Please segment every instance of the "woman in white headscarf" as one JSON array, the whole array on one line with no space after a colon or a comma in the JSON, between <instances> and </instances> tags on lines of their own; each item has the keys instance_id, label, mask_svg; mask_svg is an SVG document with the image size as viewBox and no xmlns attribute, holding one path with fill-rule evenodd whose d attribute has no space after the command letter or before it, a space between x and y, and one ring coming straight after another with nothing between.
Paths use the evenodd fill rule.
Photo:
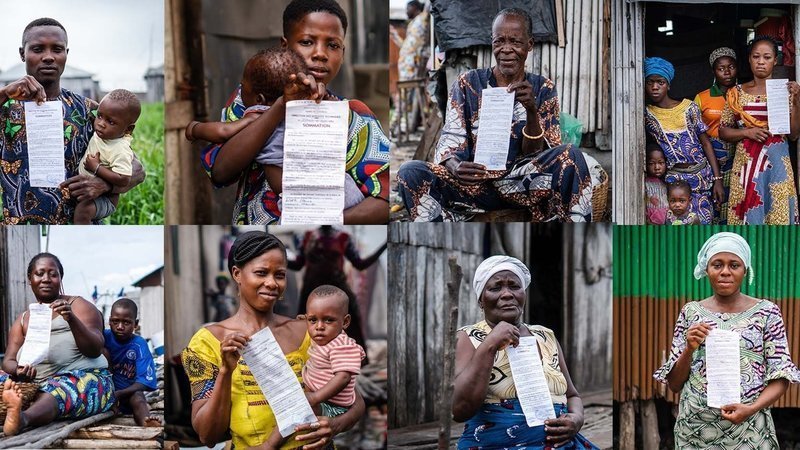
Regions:
<instances>
[{"instance_id":1,"label":"woman in white headscarf","mask_svg":"<svg viewBox=\"0 0 800 450\"><path fill-rule=\"evenodd\" d=\"M697 280L707 276L713 292L712 296L703 300L687 303L683 308L676 323L670 356L666 362L653 376L658 380L668 384L671 390L680 393L680 407L674 430L676 448L687 449L721 448L752 449L778 449L778 442L769 407L784 394L790 383L800 383L800 370L793 364L789 353L786 332L779 307L768 300L754 298L741 293L741 286L746 277L751 284L754 277L749 244L736 233L720 232L709 238L698 253L694 275ZM729 330L740 334L740 386L741 402L714 408L707 406L706 350L705 341L712 330Z\"/></svg>"},{"instance_id":2,"label":"woman in white headscarf","mask_svg":"<svg viewBox=\"0 0 800 450\"><path fill-rule=\"evenodd\" d=\"M492 256L480 264L475 273L473 286L485 320L459 329L456 351L453 413L455 421L467 423L458 444L459 449L490 449L520 446L530 449L559 448L597 448L578 433L584 422L582 401L572 382L560 347L552 331L542 326L523 324L522 319L527 291L531 278L528 268L516 258L505 256ZM509 345L516 347L521 336L534 336L537 340L543 368L557 418L545 421L545 425L528 427L519 402L506 351Z\"/></svg>"}]
</instances>

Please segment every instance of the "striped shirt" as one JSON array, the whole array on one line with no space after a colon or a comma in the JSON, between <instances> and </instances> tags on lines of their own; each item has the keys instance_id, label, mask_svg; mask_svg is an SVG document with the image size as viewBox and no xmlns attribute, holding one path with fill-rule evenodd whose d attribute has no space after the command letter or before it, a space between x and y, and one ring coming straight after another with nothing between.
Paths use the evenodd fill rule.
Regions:
<instances>
[{"instance_id":1,"label":"striped shirt","mask_svg":"<svg viewBox=\"0 0 800 450\"><path fill-rule=\"evenodd\" d=\"M326 385L333 377L336 372L348 372L353 375L345 388L326 402L341 406L351 406L355 400L355 375L360 374L361 362L366 355L362 347L343 332L323 347L312 343L308 352L309 358L303 369L303 381L310 391L317 391Z\"/></svg>"}]
</instances>

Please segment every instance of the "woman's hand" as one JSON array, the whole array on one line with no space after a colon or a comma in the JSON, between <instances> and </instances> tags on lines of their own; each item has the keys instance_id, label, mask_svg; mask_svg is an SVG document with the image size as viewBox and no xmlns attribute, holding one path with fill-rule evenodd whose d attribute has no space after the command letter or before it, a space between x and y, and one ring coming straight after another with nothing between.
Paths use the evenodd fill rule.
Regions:
<instances>
[{"instance_id":1,"label":"woman's hand","mask_svg":"<svg viewBox=\"0 0 800 450\"><path fill-rule=\"evenodd\" d=\"M725 194L723 185L722 180L715 180L713 183L712 193L714 202L718 206L724 203L725 198Z\"/></svg>"},{"instance_id":2,"label":"woman's hand","mask_svg":"<svg viewBox=\"0 0 800 450\"><path fill-rule=\"evenodd\" d=\"M19 366L16 368L15 379L17 381L25 382L34 380L36 376L36 367L29 365Z\"/></svg>"},{"instance_id":3,"label":"woman's hand","mask_svg":"<svg viewBox=\"0 0 800 450\"><path fill-rule=\"evenodd\" d=\"M521 81L512 83L508 85L507 90L509 92L514 92L515 96L515 101L520 102L525 108L528 114L537 113L536 100L533 93L532 85L525 79Z\"/></svg>"},{"instance_id":4,"label":"woman's hand","mask_svg":"<svg viewBox=\"0 0 800 450\"><path fill-rule=\"evenodd\" d=\"M462 183L468 185L475 185L484 181L487 177L488 173L484 165L468 161L461 161L456 158L450 158L445 162L445 166L452 175Z\"/></svg>"},{"instance_id":5,"label":"woman's hand","mask_svg":"<svg viewBox=\"0 0 800 450\"><path fill-rule=\"evenodd\" d=\"M583 423L583 418L571 413L566 413L555 419L550 419L545 421L545 430L547 437L547 442L557 448L572 440L579 431Z\"/></svg>"},{"instance_id":6,"label":"woman's hand","mask_svg":"<svg viewBox=\"0 0 800 450\"><path fill-rule=\"evenodd\" d=\"M58 314L69 324L74 317L71 305L68 301L59 299L51 303L51 308L54 312Z\"/></svg>"},{"instance_id":7,"label":"woman's hand","mask_svg":"<svg viewBox=\"0 0 800 450\"><path fill-rule=\"evenodd\" d=\"M737 403L735 404L725 405L720 408L722 417L736 425L737 425L745 421L759 410L750 405Z\"/></svg>"},{"instance_id":8,"label":"woman's hand","mask_svg":"<svg viewBox=\"0 0 800 450\"><path fill-rule=\"evenodd\" d=\"M311 75L300 73L290 75L289 82L284 88L284 93L283 97L286 102L296 100L302 100L306 99L315 100L319 102L326 96L326 88L324 83L319 82Z\"/></svg>"},{"instance_id":9,"label":"woman's hand","mask_svg":"<svg viewBox=\"0 0 800 450\"><path fill-rule=\"evenodd\" d=\"M710 325L701 322L691 325L687 331L686 348L688 351L693 352L699 348L706 338L711 330L712 329Z\"/></svg>"},{"instance_id":10,"label":"woman's hand","mask_svg":"<svg viewBox=\"0 0 800 450\"><path fill-rule=\"evenodd\" d=\"M800 85L795 81L789 81L787 84L787 89L793 104L797 105L800 100Z\"/></svg>"},{"instance_id":11,"label":"woman's hand","mask_svg":"<svg viewBox=\"0 0 800 450\"><path fill-rule=\"evenodd\" d=\"M520 331L518 327L504 321L500 321L485 338L484 343L489 343L497 351L501 350L509 345L516 347L519 343Z\"/></svg>"},{"instance_id":12,"label":"woman's hand","mask_svg":"<svg viewBox=\"0 0 800 450\"><path fill-rule=\"evenodd\" d=\"M305 434L299 434L294 438L299 441L309 441L310 443L303 446L302 449L305 450L323 448L332 441L333 433L327 417L323 416L318 416L318 422L300 425L295 428L295 432L298 433L309 432Z\"/></svg>"},{"instance_id":13,"label":"woman's hand","mask_svg":"<svg viewBox=\"0 0 800 450\"><path fill-rule=\"evenodd\" d=\"M220 347L222 356L222 367L231 373L237 366L241 351L252 338L237 332L226 334L220 343Z\"/></svg>"},{"instance_id":14,"label":"woman's hand","mask_svg":"<svg viewBox=\"0 0 800 450\"><path fill-rule=\"evenodd\" d=\"M751 127L753 128L747 128L743 130L746 138L753 140L760 143L764 143L768 138L772 136L772 135L767 129L763 128Z\"/></svg>"}]
</instances>

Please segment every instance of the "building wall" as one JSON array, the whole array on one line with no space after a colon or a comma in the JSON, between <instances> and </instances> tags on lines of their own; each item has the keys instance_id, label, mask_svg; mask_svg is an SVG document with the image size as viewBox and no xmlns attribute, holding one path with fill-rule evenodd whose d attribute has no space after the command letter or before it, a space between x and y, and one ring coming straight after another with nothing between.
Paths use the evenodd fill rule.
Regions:
<instances>
[{"instance_id":1,"label":"building wall","mask_svg":"<svg viewBox=\"0 0 800 450\"><path fill-rule=\"evenodd\" d=\"M744 283L742 290L745 294L775 302L781 308L789 342L789 349L795 361L800 353L800 300L796 297L800 289L800 254L784 250L800 247L800 230L795 227L663 227L643 226L639 227L619 227L615 230L614 253L616 260L617 281L614 285L614 366L615 370L614 399L620 401L665 397L670 402L677 403L677 396L667 390L665 386L652 378L652 374L665 360L670 350L675 322L684 304L709 297L712 293L708 279L694 280L693 273L697 253L706 239L716 232L723 230L736 232L747 240L752 249L755 280L753 284ZM793 385L777 403L777 407L800 407L800 387Z\"/></svg>"}]
</instances>

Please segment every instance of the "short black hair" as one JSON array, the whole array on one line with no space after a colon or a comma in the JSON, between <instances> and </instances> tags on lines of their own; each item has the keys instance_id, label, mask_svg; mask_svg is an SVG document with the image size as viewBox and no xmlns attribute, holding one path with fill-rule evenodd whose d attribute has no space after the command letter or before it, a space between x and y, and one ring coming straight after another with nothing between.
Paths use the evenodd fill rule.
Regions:
<instances>
[{"instance_id":1,"label":"short black hair","mask_svg":"<svg viewBox=\"0 0 800 450\"><path fill-rule=\"evenodd\" d=\"M134 301L128 298L120 298L114 302L111 309L113 310L118 308L122 309L126 309L132 312L134 320L138 320L138 307Z\"/></svg>"},{"instance_id":2,"label":"short black hair","mask_svg":"<svg viewBox=\"0 0 800 450\"><path fill-rule=\"evenodd\" d=\"M243 79L247 79L255 93L263 95L266 100L270 102L274 101L283 94L284 86L288 83L290 75L306 71L306 64L300 55L287 48L276 47L268 49L261 50L248 60L243 71Z\"/></svg>"},{"instance_id":3,"label":"short black hair","mask_svg":"<svg viewBox=\"0 0 800 450\"><path fill-rule=\"evenodd\" d=\"M691 196L692 190L690 186L687 181L680 179L674 181L669 183L667 187L667 192L668 194L674 190L683 189Z\"/></svg>"},{"instance_id":4,"label":"short black hair","mask_svg":"<svg viewBox=\"0 0 800 450\"><path fill-rule=\"evenodd\" d=\"M338 297L340 302L340 308L342 308L343 315L348 314L348 307L349 297L345 291L333 285L321 285L311 292L306 300L307 304L312 297L317 298Z\"/></svg>"},{"instance_id":5,"label":"short black hair","mask_svg":"<svg viewBox=\"0 0 800 450\"><path fill-rule=\"evenodd\" d=\"M408 1L406 6L413 6L419 10L420 11L424 10L424 6L420 1L416 0L410 0L412 1Z\"/></svg>"},{"instance_id":6,"label":"short black hair","mask_svg":"<svg viewBox=\"0 0 800 450\"><path fill-rule=\"evenodd\" d=\"M645 155L647 156L656 151L661 153L664 154L664 152L660 145L655 142L651 141L646 142Z\"/></svg>"},{"instance_id":7,"label":"short black hair","mask_svg":"<svg viewBox=\"0 0 800 450\"><path fill-rule=\"evenodd\" d=\"M63 278L64 274L64 270L59 258L52 254L47 252L43 252L34 256L30 261L27 270L27 275L29 280L36 264L39 260L44 258L48 258L54 261L59 271L60 278Z\"/></svg>"},{"instance_id":8,"label":"short black hair","mask_svg":"<svg viewBox=\"0 0 800 450\"><path fill-rule=\"evenodd\" d=\"M127 111L130 111L132 117L128 118L131 120L131 124L135 123L138 119L141 113L141 105L139 100L133 92L123 89L115 89L110 92L104 97L117 102L122 103Z\"/></svg>"},{"instance_id":9,"label":"short black hair","mask_svg":"<svg viewBox=\"0 0 800 450\"><path fill-rule=\"evenodd\" d=\"M753 49L757 43L762 42L767 42L772 45L775 55L776 59L778 55L778 48L779 46L777 41L774 37L767 35L758 35L752 40L748 43L747 52L748 56L751 54Z\"/></svg>"},{"instance_id":10,"label":"short black hair","mask_svg":"<svg viewBox=\"0 0 800 450\"><path fill-rule=\"evenodd\" d=\"M492 26L499 17L504 16L512 16L517 18L522 21L525 26L525 30L527 38L532 38L532 21L531 17L528 12L522 9L518 8L505 8L498 12L494 18L492 22Z\"/></svg>"},{"instance_id":11,"label":"short black hair","mask_svg":"<svg viewBox=\"0 0 800 450\"><path fill-rule=\"evenodd\" d=\"M61 23L54 19L45 17L33 20L24 28L22 38L22 45L24 48L26 41L26 36L29 30L35 27L46 26L55 26L61 28L64 32L66 38L67 32Z\"/></svg>"},{"instance_id":12,"label":"short black hair","mask_svg":"<svg viewBox=\"0 0 800 450\"><path fill-rule=\"evenodd\" d=\"M338 17L346 35L348 23L346 13L338 3L334 0L293 0L285 9L283 13L283 33L284 37L288 36L290 28L301 20L307 15L314 12L325 12Z\"/></svg>"},{"instance_id":13,"label":"short black hair","mask_svg":"<svg viewBox=\"0 0 800 450\"><path fill-rule=\"evenodd\" d=\"M277 238L273 235L262 231L249 231L238 236L231 247L228 257L228 269L232 275L234 266L241 268L248 262L273 249L280 249L286 258L286 249L284 244Z\"/></svg>"}]
</instances>

